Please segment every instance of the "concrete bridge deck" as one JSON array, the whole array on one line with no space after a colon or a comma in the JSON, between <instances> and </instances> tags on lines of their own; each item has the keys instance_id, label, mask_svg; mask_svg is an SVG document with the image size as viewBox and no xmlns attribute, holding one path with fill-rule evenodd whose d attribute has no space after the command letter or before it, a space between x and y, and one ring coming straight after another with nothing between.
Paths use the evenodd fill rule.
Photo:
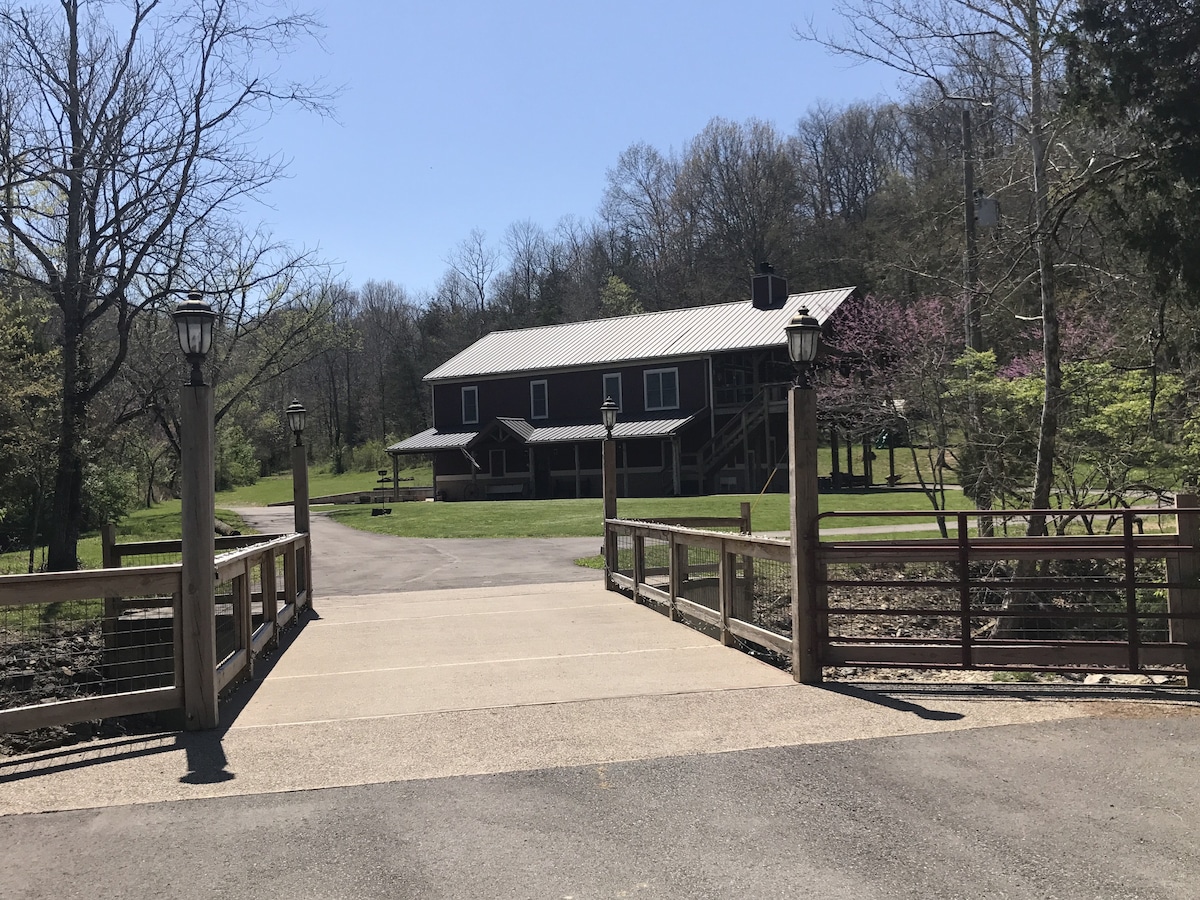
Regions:
<instances>
[{"instance_id":1,"label":"concrete bridge deck","mask_svg":"<svg viewBox=\"0 0 1200 900\"><path fill-rule=\"evenodd\" d=\"M920 707L893 700L870 702L861 693L797 686L788 675L604 589L597 578L589 582L326 597L269 667L222 705L223 729L212 733L117 739L0 762L0 814L203 798L646 759L1066 719L1089 715L1087 705L1061 700L1025 702L943 698Z\"/></svg>"}]
</instances>

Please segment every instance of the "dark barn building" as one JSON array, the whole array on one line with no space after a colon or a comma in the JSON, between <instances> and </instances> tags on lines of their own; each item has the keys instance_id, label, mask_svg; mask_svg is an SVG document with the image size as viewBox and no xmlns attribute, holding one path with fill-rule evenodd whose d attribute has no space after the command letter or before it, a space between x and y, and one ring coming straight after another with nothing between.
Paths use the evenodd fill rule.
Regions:
<instances>
[{"instance_id":1,"label":"dark barn building","mask_svg":"<svg viewBox=\"0 0 1200 900\"><path fill-rule=\"evenodd\" d=\"M771 274L755 276L754 300L491 333L425 376L432 388L434 427L387 448L391 455L419 454L432 456L435 496L447 500L523 498L539 499L598 496L601 490L601 402L611 396L621 409L613 435L618 441L618 491L623 497L787 490L785 393L793 371L786 352L785 325L804 307L823 324L853 294L853 287L787 296L785 281Z\"/></svg>"}]
</instances>

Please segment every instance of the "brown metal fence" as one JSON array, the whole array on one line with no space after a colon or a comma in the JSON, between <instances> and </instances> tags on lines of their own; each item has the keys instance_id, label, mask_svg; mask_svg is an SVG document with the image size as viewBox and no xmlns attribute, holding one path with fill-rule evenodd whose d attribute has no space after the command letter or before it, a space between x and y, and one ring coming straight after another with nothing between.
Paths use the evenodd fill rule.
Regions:
<instances>
[{"instance_id":1,"label":"brown metal fence","mask_svg":"<svg viewBox=\"0 0 1200 900\"><path fill-rule=\"evenodd\" d=\"M618 549L610 584L670 614L715 627L727 644L735 637L793 658L795 649L814 639L821 667L950 668L1053 672L1126 672L1186 677L1191 687L1200 683L1200 510L1187 507L1119 510L1060 510L1052 513L1050 537L1006 536L1005 529L1023 530L1030 512L994 514L981 536L976 513L888 512L901 520L941 516L947 535L896 540L831 540L836 531L827 529L818 547L812 621L795 622L790 542L705 532L665 525L614 519L606 522ZM827 524L881 513L829 513L820 518Z\"/></svg>"}]
</instances>

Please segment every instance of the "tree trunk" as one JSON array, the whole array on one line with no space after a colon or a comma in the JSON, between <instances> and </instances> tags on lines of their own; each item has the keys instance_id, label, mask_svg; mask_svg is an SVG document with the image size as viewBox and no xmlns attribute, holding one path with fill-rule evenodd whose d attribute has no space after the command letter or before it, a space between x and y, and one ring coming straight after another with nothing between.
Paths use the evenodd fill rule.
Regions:
<instances>
[{"instance_id":1,"label":"tree trunk","mask_svg":"<svg viewBox=\"0 0 1200 900\"><path fill-rule=\"evenodd\" d=\"M80 323L77 316L71 314L73 306L69 300L61 305L66 313L63 329L63 392L58 444L56 451L56 471L49 529L47 566L50 571L71 571L78 567L77 549L82 517L83 462L81 447L85 436L86 404L81 395L85 378L80 349Z\"/></svg>"}]
</instances>

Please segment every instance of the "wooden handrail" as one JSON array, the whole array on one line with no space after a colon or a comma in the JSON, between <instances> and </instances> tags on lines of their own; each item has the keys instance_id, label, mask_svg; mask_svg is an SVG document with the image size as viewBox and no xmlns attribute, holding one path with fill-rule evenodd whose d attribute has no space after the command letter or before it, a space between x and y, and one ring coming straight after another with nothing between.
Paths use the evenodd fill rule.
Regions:
<instances>
[{"instance_id":1,"label":"wooden handrail","mask_svg":"<svg viewBox=\"0 0 1200 900\"><path fill-rule=\"evenodd\" d=\"M122 569L103 569L11 575L0 576L0 607L94 599L115 596L140 596L156 594L171 594L179 590L182 565L176 564L134 567Z\"/></svg>"},{"instance_id":2,"label":"wooden handrail","mask_svg":"<svg viewBox=\"0 0 1200 900\"><path fill-rule=\"evenodd\" d=\"M237 571L246 560L255 558L288 546L292 544L304 544L308 540L305 535L296 533L285 535L221 555L214 560L218 581L225 580L240 573Z\"/></svg>"}]
</instances>

